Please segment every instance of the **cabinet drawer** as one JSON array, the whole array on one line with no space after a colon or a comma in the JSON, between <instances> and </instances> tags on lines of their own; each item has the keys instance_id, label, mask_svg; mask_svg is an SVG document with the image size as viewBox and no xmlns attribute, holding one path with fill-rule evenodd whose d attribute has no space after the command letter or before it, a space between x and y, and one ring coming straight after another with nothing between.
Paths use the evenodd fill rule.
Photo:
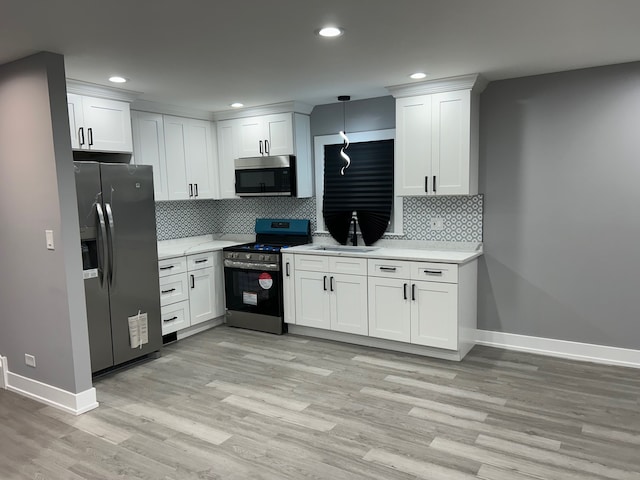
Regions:
<instances>
[{"instance_id":1,"label":"cabinet drawer","mask_svg":"<svg viewBox=\"0 0 640 480\"><path fill-rule=\"evenodd\" d=\"M181 257L171 258L159 261L159 276L162 277L184 273L187 271L187 266L186 257L182 256Z\"/></svg>"},{"instance_id":2,"label":"cabinet drawer","mask_svg":"<svg viewBox=\"0 0 640 480\"><path fill-rule=\"evenodd\" d=\"M189 301L184 301L161 307L162 331L162 335L166 335L190 326L190 316Z\"/></svg>"},{"instance_id":3,"label":"cabinet drawer","mask_svg":"<svg viewBox=\"0 0 640 480\"><path fill-rule=\"evenodd\" d=\"M329 269L329 257L320 255L295 255L295 264L294 266L296 270L310 271L323 272L327 272Z\"/></svg>"},{"instance_id":4,"label":"cabinet drawer","mask_svg":"<svg viewBox=\"0 0 640 480\"><path fill-rule=\"evenodd\" d=\"M458 266L454 264L418 262L412 262L411 267L411 279L447 283L458 283Z\"/></svg>"},{"instance_id":5,"label":"cabinet drawer","mask_svg":"<svg viewBox=\"0 0 640 480\"><path fill-rule=\"evenodd\" d=\"M367 258L359 258L338 256L340 257L329 257L329 270L331 273L361 275L367 275Z\"/></svg>"},{"instance_id":6,"label":"cabinet drawer","mask_svg":"<svg viewBox=\"0 0 640 480\"><path fill-rule=\"evenodd\" d=\"M214 265L214 252L206 252L204 253L191 255L187 256L187 265L188 271L196 270L204 268L213 267Z\"/></svg>"},{"instance_id":7,"label":"cabinet drawer","mask_svg":"<svg viewBox=\"0 0 640 480\"><path fill-rule=\"evenodd\" d=\"M160 278L160 298L161 306L163 306L189 299L188 292L188 277L186 273L177 275L173 275Z\"/></svg>"},{"instance_id":8,"label":"cabinet drawer","mask_svg":"<svg viewBox=\"0 0 640 480\"><path fill-rule=\"evenodd\" d=\"M389 278L411 279L411 262L404 261L377 259L368 259L368 268L369 276Z\"/></svg>"}]
</instances>

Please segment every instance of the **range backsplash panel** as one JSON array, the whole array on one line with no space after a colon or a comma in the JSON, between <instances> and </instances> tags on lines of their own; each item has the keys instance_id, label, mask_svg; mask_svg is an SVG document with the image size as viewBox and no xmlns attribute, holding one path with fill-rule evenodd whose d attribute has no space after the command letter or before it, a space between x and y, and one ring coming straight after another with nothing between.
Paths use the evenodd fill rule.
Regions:
<instances>
[{"instance_id":1,"label":"range backsplash panel","mask_svg":"<svg viewBox=\"0 0 640 480\"><path fill-rule=\"evenodd\" d=\"M214 233L239 234L254 234L255 218L310 218L312 231L316 229L316 209L315 198L302 199L282 197L241 198L240 199L156 202L156 214L158 239L163 240ZM482 242L483 195L468 196L426 197L407 197L403 198L404 218L403 224L404 235L400 237L386 235L382 238L398 238L410 240L464 242ZM432 216L442 217L444 229L440 231L430 230L430 220Z\"/></svg>"}]
</instances>

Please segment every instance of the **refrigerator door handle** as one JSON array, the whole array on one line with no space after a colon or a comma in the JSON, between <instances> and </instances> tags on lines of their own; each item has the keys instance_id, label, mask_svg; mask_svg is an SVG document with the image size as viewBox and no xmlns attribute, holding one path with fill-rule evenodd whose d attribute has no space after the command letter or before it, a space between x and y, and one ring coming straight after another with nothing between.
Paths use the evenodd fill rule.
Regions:
<instances>
[{"instance_id":1,"label":"refrigerator door handle","mask_svg":"<svg viewBox=\"0 0 640 480\"><path fill-rule=\"evenodd\" d=\"M107 235L105 218L101 204L98 202L96 205L96 209L100 226L100 235L98 245L98 249L99 253L98 257L98 267L100 286L104 287L106 279L105 278L107 274L106 270L108 261L107 252Z\"/></svg>"},{"instance_id":2,"label":"refrigerator door handle","mask_svg":"<svg viewBox=\"0 0 640 480\"><path fill-rule=\"evenodd\" d=\"M115 231L114 218L111 206L109 203L105 203L105 207L106 217L108 225L109 264L109 283L110 287L114 287L114 279L116 272L116 264L114 256L114 245Z\"/></svg>"}]
</instances>

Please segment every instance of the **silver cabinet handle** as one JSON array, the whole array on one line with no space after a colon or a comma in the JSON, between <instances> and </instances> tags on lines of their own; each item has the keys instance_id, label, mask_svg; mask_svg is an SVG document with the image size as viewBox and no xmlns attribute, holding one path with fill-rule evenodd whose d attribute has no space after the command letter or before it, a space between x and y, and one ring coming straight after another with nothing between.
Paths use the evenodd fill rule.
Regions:
<instances>
[{"instance_id":1,"label":"silver cabinet handle","mask_svg":"<svg viewBox=\"0 0 640 480\"><path fill-rule=\"evenodd\" d=\"M327 286L326 284L327 276L324 276L323 279L323 287L324 291L327 291Z\"/></svg>"},{"instance_id":2,"label":"silver cabinet handle","mask_svg":"<svg viewBox=\"0 0 640 480\"><path fill-rule=\"evenodd\" d=\"M164 323L168 322L178 319L178 317L177 316L173 316L173 317L166 319L163 320Z\"/></svg>"},{"instance_id":3,"label":"silver cabinet handle","mask_svg":"<svg viewBox=\"0 0 640 480\"><path fill-rule=\"evenodd\" d=\"M404 300L407 300L407 288L408 284L406 283L405 282L403 288Z\"/></svg>"},{"instance_id":4,"label":"silver cabinet handle","mask_svg":"<svg viewBox=\"0 0 640 480\"><path fill-rule=\"evenodd\" d=\"M165 290L161 290L161 293L164 294L173 292L177 289L174 288L170 288L172 289Z\"/></svg>"},{"instance_id":5,"label":"silver cabinet handle","mask_svg":"<svg viewBox=\"0 0 640 480\"><path fill-rule=\"evenodd\" d=\"M286 276L289 277L290 275L290 263L288 262L286 262L285 271L286 269Z\"/></svg>"},{"instance_id":6,"label":"silver cabinet handle","mask_svg":"<svg viewBox=\"0 0 640 480\"><path fill-rule=\"evenodd\" d=\"M198 185L196 182L194 185L194 196L197 197L198 197Z\"/></svg>"},{"instance_id":7,"label":"silver cabinet handle","mask_svg":"<svg viewBox=\"0 0 640 480\"><path fill-rule=\"evenodd\" d=\"M108 262L108 243L105 219L101 203L97 202L96 205L96 209L100 226L100 242L98 243L99 257L99 262L98 269L100 277L100 286L103 287L106 279Z\"/></svg>"},{"instance_id":8,"label":"silver cabinet handle","mask_svg":"<svg viewBox=\"0 0 640 480\"><path fill-rule=\"evenodd\" d=\"M382 266L378 268L382 271L394 272L396 271L396 267L392 267Z\"/></svg>"},{"instance_id":9,"label":"silver cabinet handle","mask_svg":"<svg viewBox=\"0 0 640 480\"><path fill-rule=\"evenodd\" d=\"M334 278L332 275L330 278L330 291L334 292Z\"/></svg>"},{"instance_id":10,"label":"silver cabinet handle","mask_svg":"<svg viewBox=\"0 0 640 480\"><path fill-rule=\"evenodd\" d=\"M194 260L196 261L194 263L198 264L207 262L209 260L207 259L202 259L198 260Z\"/></svg>"},{"instance_id":11,"label":"silver cabinet handle","mask_svg":"<svg viewBox=\"0 0 640 480\"><path fill-rule=\"evenodd\" d=\"M115 283L114 279L116 275L117 266L114 252L115 252L114 244L116 232L113 212L110 203L105 203L105 208L106 216L108 227L109 263L109 283L112 288Z\"/></svg>"},{"instance_id":12,"label":"silver cabinet handle","mask_svg":"<svg viewBox=\"0 0 640 480\"><path fill-rule=\"evenodd\" d=\"M268 155L269 155L270 152L270 148L269 141L265 139L264 143L265 147L265 154Z\"/></svg>"},{"instance_id":13,"label":"silver cabinet handle","mask_svg":"<svg viewBox=\"0 0 640 480\"><path fill-rule=\"evenodd\" d=\"M79 130L79 145L81 146L85 144L84 127L80 127Z\"/></svg>"},{"instance_id":14,"label":"silver cabinet handle","mask_svg":"<svg viewBox=\"0 0 640 480\"><path fill-rule=\"evenodd\" d=\"M189 184L189 196L190 198L193 197L193 184L189 183L188 186Z\"/></svg>"},{"instance_id":15,"label":"silver cabinet handle","mask_svg":"<svg viewBox=\"0 0 640 480\"><path fill-rule=\"evenodd\" d=\"M442 276L443 272L444 271L429 270L425 269L424 272L426 275L437 276Z\"/></svg>"},{"instance_id":16,"label":"silver cabinet handle","mask_svg":"<svg viewBox=\"0 0 640 480\"><path fill-rule=\"evenodd\" d=\"M169 270L174 268L176 266L172 265L169 265L171 266L160 267L160 270Z\"/></svg>"}]
</instances>

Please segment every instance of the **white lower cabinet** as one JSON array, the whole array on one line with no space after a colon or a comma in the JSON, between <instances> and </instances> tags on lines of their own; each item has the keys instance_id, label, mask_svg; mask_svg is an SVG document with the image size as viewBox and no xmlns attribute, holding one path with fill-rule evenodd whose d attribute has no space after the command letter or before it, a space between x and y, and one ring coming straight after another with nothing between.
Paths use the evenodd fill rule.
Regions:
<instances>
[{"instance_id":1,"label":"white lower cabinet","mask_svg":"<svg viewBox=\"0 0 640 480\"><path fill-rule=\"evenodd\" d=\"M450 350L456 350L458 346L458 311L457 307L458 297L458 286L454 284L432 282L416 281L412 284L411 321L411 343Z\"/></svg>"},{"instance_id":2,"label":"white lower cabinet","mask_svg":"<svg viewBox=\"0 0 640 480\"><path fill-rule=\"evenodd\" d=\"M369 336L403 342L411 342L411 301L409 296L410 282L404 279L369 277L368 282L369 312Z\"/></svg>"},{"instance_id":3,"label":"white lower cabinet","mask_svg":"<svg viewBox=\"0 0 640 480\"><path fill-rule=\"evenodd\" d=\"M294 284L285 299L295 298L294 318L288 318L287 323L303 326L354 334L422 346L449 352L441 358L461 359L475 344L477 287L477 260L463 265L428 262L296 254L288 254L286 261L294 267Z\"/></svg>"},{"instance_id":4,"label":"white lower cabinet","mask_svg":"<svg viewBox=\"0 0 640 480\"><path fill-rule=\"evenodd\" d=\"M165 335L223 316L225 312L222 255L222 251L218 251L159 260L161 304L162 334Z\"/></svg>"},{"instance_id":5,"label":"white lower cabinet","mask_svg":"<svg viewBox=\"0 0 640 480\"><path fill-rule=\"evenodd\" d=\"M367 292L366 259L359 259L344 257L327 257L295 255L295 299L296 317L294 322L298 325L328 329L335 331L364 335L368 335L368 315Z\"/></svg>"},{"instance_id":6,"label":"white lower cabinet","mask_svg":"<svg viewBox=\"0 0 640 480\"><path fill-rule=\"evenodd\" d=\"M191 319L190 326L224 315L224 289L222 263L222 251L208 252L201 254L191 255L187 257L189 285L189 299Z\"/></svg>"}]
</instances>

